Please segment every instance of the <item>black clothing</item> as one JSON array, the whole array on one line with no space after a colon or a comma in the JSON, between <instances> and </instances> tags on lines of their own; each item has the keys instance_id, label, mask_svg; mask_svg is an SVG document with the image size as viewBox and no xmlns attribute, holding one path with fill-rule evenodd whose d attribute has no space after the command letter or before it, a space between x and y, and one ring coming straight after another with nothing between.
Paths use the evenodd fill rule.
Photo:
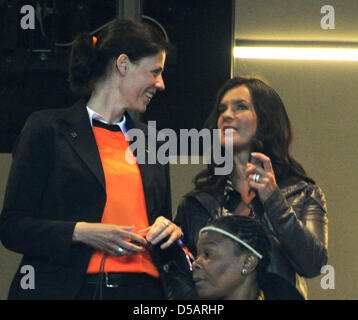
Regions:
<instances>
[{"instance_id":1,"label":"black clothing","mask_svg":"<svg viewBox=\"0 0 358 320\"><path fill-rule=\"evenodd\" d=\"M257 197L250 203L254 216L262 221L271 232L273 249L270 258L271 262L267 271L280 276L296 287L303 296L307 299L307 286L304 278L311 278L320 274L321 267L327 263L327 251L328 235L327 226L328 222L325 197L317 185L301 181L295 184L282 188L277 188L271 196L262 204ZM196 255L196 245L199 230L207 224L210 219L215 217L218 212L220 204L214 196L205 192L191 192L183 198L178 208L175 223L181 227L184 233L184 241L192 253ZM184 273L180 276L187 280L186 287L181 288L181 294L188 292L193 285L189 276Z\"/></svg>"},{"instance_id":2,"label":"black clothing","mask_svg":"<svg viewBox=\"0 0 358 320\"><path fill-rule=\"evenodd\" d=\"M81 100L73 106L65 109L45 110L33 113L27 121L16 144L0 221L0 238L4 246L10 250L23 254L23 258L12 282L8 299L74 299L85 281L87 267L94 249L81 243L73 244L72 238L76 222L100 222L106 202L105 178L97 145L90 123L85 100ZM157 217L162 216L172 220L169 165L155 164L138 164L142 179L149 224L153 224ZM21 281L24 275L20 269L25 265L31 265L35 271L35 289L22 290ZM162 250L157 246L153 250L153 260L162 276L162 266L170 249ZM127 129L137 128L143 131L147 143L149 138L147 126L131 118L127 113Z\"/></svg>"}]
</instances>

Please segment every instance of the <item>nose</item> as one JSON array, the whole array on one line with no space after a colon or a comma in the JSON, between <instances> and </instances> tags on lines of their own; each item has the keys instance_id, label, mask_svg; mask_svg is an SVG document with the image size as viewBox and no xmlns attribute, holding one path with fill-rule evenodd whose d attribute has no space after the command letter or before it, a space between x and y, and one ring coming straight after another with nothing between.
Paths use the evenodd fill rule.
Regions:
<instances>
[{"instance_id":1,"label":"nose","mask_svg":"<svg viewBox=\"0 0 358 320\"><path fill-rule=\"evenodd\" d=\"M199 258L197 258L192 264L193 269L199 270L200 268L201 270L201 266L199 262Z\"/></svg>"},{"instance_id":2,"label":"nose","mask_svg":"<svg viewBox=\"0 0 358 320\"><path fill-rule=\"evenodd\" d=\"M165 86L164 81L161 74L158 77L155 85L158 90L165 90Z\"/></svg>"},{"instance_id":3,"label":"nose","mask_svg":"<svg viewBox=\"0 0 358 320\"><path fill-rule=\"evenodd\" d=\"M222 119L223 120L227 122L231 122L234 118L234 113L230 105L228 105L226 109L222 112L220 116Z\"/></svg>"},{"instance_id":4,"label":"nose","mask_svg":"<svg viewBox=\"0 0 358 320\"><path fill-rule=\"evenodd\" d=\"M233 116L234 115L234 111L232 106L231 104L227 104L227 106L224 112L222 113L225 115Z\"/></svg>"}]
</instances>

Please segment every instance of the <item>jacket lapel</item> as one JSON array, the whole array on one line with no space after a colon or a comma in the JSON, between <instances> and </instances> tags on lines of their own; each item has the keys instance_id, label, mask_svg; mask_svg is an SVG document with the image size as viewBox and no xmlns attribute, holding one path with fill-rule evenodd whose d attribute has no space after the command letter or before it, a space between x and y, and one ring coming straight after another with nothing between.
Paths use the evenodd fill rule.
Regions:
<instances>
[{"instance_id":1,"label":"jacket lapel","mask_svg":"<svg viewBox=\"0 0 358 320\"><path fill-rule=\"evenodd\" d=\"M152 187L151 189L151 177L152 173L150 171L149 165L143 164L138 164L139 170L140 170L143 187L144 194L146 202L147 215L148 215L149 222L151 225L154 221L156 217L153 217L154 206L152 194L154 191Z\"/></svg>"},{"instance_id":2,"label":"jacket lapel","mask_svg":"<svg viewBox=\"0 0 358 320\"><path fill-rule=\"evenodd\" d=\"M137 163L140 171L143 188L144 194L145 196L147 213L150 225L154 222L155 218L153 216L154 204L154 200L152 194L153 194L152 177L153 172L151 172L151 167L152 165L148 164L148 140L153 137L149 137L148 130L148 126L139 121L132 119L126 111L125 115L127 120L126 123L127 130L134 129L140 129L144 133L145 141L145 156L146 160L145 163ZM132 146L133 140L131 138L130 145L131 149L134 155L137 156L135 151Z\"/></svg>"},{"instance_id":3,"label":"jacket lapel","mask_svg":"<svg viewBox=\"0 0 358 320\"><path fill-rule=\"evenodd\" d=\"M68 109L68 113L64 116L61 125L60 130L71 146L95 176L104 189L105 191L105 179L101 161L96 142L90 123L86 106L85 100L81 100L72 107Z\"/></svg>"},{"instance_id":4,"label":"jacket lapel","mask_svg":"<svg viewBox=\"0 0 358 320\"><path fill-rule=\"evenodd\" d=\"M94 175L105 190L105 179L101 161L96 142L89 120L88 113L86 109L86 100L83 99L77 102L75 105L68 109L68 113L64 116L60 130L69 143ZM137 163L140 171L146 203L148 217L151 223L154 219L153 214L154 206L151 187L152 175L150 166L147 162L143 164ZM148 127L144 124L138 121L132 119L128 113L126 113L127 123L126 121L127 130L138 128L144 133L145 139L145 146L148 146ZM146 157L148 156L146 151Z\"/></svg>"}]
</instances>

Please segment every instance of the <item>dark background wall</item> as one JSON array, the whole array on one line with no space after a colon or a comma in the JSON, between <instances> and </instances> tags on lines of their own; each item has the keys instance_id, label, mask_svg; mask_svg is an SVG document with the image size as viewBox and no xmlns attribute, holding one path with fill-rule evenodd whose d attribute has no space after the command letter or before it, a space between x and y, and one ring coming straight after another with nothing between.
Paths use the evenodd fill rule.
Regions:
<instances>
[{"instance_id":1,"label":"dark background wall","mask_svg":"<svg viewBox=\"0 0 358 320\"><path fill-rule=\"evenodd\" d=\"M78 97L70 92L67 81L67 70L70 46L62 45L70 43L76 34L82 31L93 31L116 17L119 1L111 0L50 0L46 1L26 0L1 0L0 8L0 152L9 152L27 117L34 111L47 108L61 108L70 106ZM158 129L171 128L177 131L181 128L195 128L200 129L212 105L215 94L221 83L230 76L231 64L232 26L232 1L213 1L141 0L143 15L153 18L163 26L175 48L174 53L168 57L164 78L167 90L155 96L142 120L156 120ZM33 6L36 10L35 30L23 30L20 25L20 21L23 16L19 11L24 4ZM144 19L147 23L153 24L150 20Z\"/></svg>"},{"instance_id":2,"label":"dark background wall","mask_svg":"<svg viewBox=\"0 0 358 320\"><path fill-rule=\"evenodd\" d=\"M62 46L62 44L70 43L75 35L79 32L87 30L93 30L114 18L116 14L116 5L114 0L94 1L55 1L15 0L1 0L0 5L0 89L0 152L10 152L14 142L28 116L34 111L47 108L59 108L68 107L78 98L70 92L67 81L67 71L70 46ZM21 18L25 15L20 13L21 7L25 5L32 5L36 11L35 29L23 30L20 25Z\"/></svg>"}]
</instances>

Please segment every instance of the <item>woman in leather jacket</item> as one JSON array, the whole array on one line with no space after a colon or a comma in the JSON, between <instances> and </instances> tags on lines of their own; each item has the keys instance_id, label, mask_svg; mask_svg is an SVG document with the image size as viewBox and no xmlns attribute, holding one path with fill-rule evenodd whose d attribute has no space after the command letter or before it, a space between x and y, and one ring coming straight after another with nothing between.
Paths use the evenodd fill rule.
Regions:
<instances>
[{"instance_id":1,"label":"woman in leather jacket","mask_svg":"<svg viewBox=\"0 0 358 320\"><path fill-rule=\"evenodd\" d=\"M290 154L289 149L292 139L291 125L283 103L276 91L257 78L236 77L227 81L218 92L215 106L204 126L210 129L220 129L221 145L232 146L234 165L230 175L214 175L215 163L211 162L206 169L198 174L194 179L195 188L183 198L178 208L175 221L184 231L184 241L194 254L199 231L212 218L223 215L242 215L255 217L267 226L272 236L271 261L266 271L280 276L296 287L303 297L307 299L307 286L305 278L311 278L320 274L321 267L327 263L328 221L325 196L313 180L308 176L303 168ZM193 287L189 274L182 273L187 286L180 287L182 297ZM291 299L290 294L285 294L282 288L283 299Z\"/></svg>"}]
</instances>

